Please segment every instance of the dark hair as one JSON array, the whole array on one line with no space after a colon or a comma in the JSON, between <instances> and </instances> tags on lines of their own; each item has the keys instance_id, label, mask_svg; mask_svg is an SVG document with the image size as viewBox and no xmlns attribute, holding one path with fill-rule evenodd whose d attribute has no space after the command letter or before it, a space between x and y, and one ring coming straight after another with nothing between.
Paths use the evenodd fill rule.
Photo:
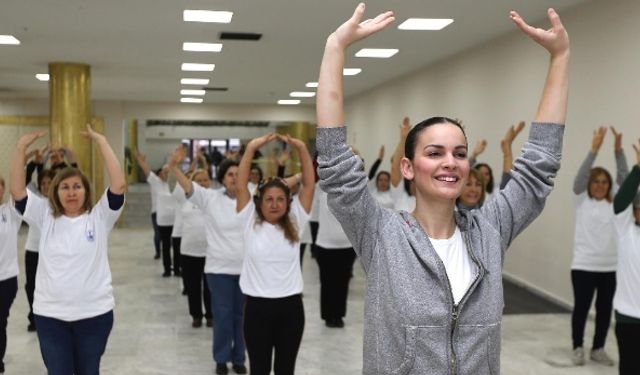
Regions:
<instances>
[{"instance_id":1,"label":"dark hair","mask_svg":"<svg viewBox=\"0 0 640 375\"><path fill-rule=\"evenodd\" d=\"M2 185L2 187L5 187L5 182L4 178L0 176L0 185ZM1 196L0 198L2 198Z\"/></svg>"},{"instance_id":2,"label":"dark hair","mask_svg":"<svg viewBox=\"0 0 640 375\"><path fill-rule=\"evenodd\" d=\"M263 172L261 168L256 164L252 164L250 168L250 171L257 170L259 174L259 181L262 181L264 176L263 177Z\"/></svg>"},{"instance_id":3,"label":"dark hair","mask_svg":"<svg viewBox=\"0 0 640 375\"><path fill-rule=\"evenodd\" d=\"M290 219L289 215L291 204L291 193L289 187L285 181L285 180L279 177L269 177L262 180L258 186L255 193L254 198L255 207L258 217L256 221L257 224L262 223L265 219L261 209L261 205L264 194L265 191L270 188L279 188L284 192L287 200L287 207L284 215L278 220L277 225L278 226L283 229L284 233L286 239L293 243L297 242L299 240L298 229Z\"/></svg>"},{"instance_id":4,"label":"dark hair","mask_svg":"<svg viewBox=\"0 0 640 375\"><path fill-rule=\"evenodd\" d=\"M57 191L59 186L62 181L75 176L81 177L80 178L85 190L85 199L83 206L84 211L90 211L92 207L92 191L90 183L88 179L79 169L68 167L57 172L49 188L48 196L53 216L57 218L65 214L64 210Z\"/></svg>"},{"instance_id":5,"label":"dark hair","mask_svg":"<svg viewBox=\"0 0 640 375\"><path fill-rule=\"evenodd\" d=\"M446 117L440 117L432 117L425 120L414 126L410 131L406 138L405 145L404 155L408 160L413 160L415 153L415 149L417 141L418 135L425 129L433 125L450 123L458 127L462 132L465 138L465 142L467 142L467 138L464 129L459 121Z\"/></svg>"},{"instance_id":6,"label":"dark hair","mask_svg":"<svg viewBox=\"0 0 640 375\"><path fill-rule=\"evenodd\" d=\"M48 169L44 169L38 173L37 180L37 185L39 190L40 188L43 180L48 177L52 182L55 177L56 173L56 171Z\"/></svg>"},{"instance_id":7,"label":"dark hair","mask_svg":"<svg viewBox=\"0 0 640 375\"><path fill-rule=\"evenodd\" d=\"M490 179L486 184L486 189L485 189L487 193L492 193L494 188L494 180L493 173L491 168L488 164L484 163L479 163L475 165L473 169L474 169L479 171L481 167L485 167L489 170Z\"/></svg>"},{"instance_id":8,"label":"dark hair","mask_svg":"<svg viewBox=\"0 0 640 375\"><path fill-rule=\"evenodd\" d=\"M230 167L238 167L239 163L236 161L229 159L224 159L219 165L217 169L216 181L217 180L221 185L223 183L224 177Z\"/></svg>"},{"instance_id":9,"label":"dark hair","mask_svg":"<svg viewBox=\"0 0 640 375\"><path fill-rule=\"evenodd\" d=\"M609 172L605 168L599 167L595 167L591 169L588 181L587 191L589 198L593 198L590 191L589 186L600 174L605 175L606 179L608 180L609 186L607 190L606 197L607 202L612 202L611 191L613 184L612 178Z\"/></svg>"}]
</instances>

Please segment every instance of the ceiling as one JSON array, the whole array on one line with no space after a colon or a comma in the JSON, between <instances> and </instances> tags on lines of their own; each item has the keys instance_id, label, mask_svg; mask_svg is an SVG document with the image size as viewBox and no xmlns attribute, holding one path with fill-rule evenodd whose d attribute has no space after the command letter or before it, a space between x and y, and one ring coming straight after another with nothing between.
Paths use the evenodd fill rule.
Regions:
<instances>
[{"instance_id":1,"label":"ceiling","mask_svg":"<svg viewBox=\"0 0 640 375\"><path fill-rule=\"evenodd\" d=\"M47 83L35 79L35 73L46 73L48 62L77 62L91 65L93 99L166 102L179 102L180 78L211 78L210 86L229 87L227 92L207 92L204 103L275 104L278 99L288 99L289 92L305 90L304 83L316 80L325 40L329 33L352 14L357 2L344 0L47 0L1 0L0 34L12 34L22 42L20 46L0 45L0 98L46 98L48 93ZM561 12L590 0L376 0L367 2L367 16L374 16L388 8L396 12L396 22L392 27L360 43L347 52L346 67L363 68L359 75L345 78L346 96L357 94L515 29L508 17L508 10L516 9L529 21L546 27L545 10L551 5ZM219 42L218 34L222 31L263 33L261 41L225 41L221 53L182 52L182 42ZM235 12L231 24L182 22L183 9L227 10ZM456 21L442 31L401 31L396 26L409 17L452 18ZM399 53L389 59L355 58L354 53L361 47L399 48ZM198 73L180 72L182 62L216 63L214 72ZM313 103L313 99L303 99L303 104Z\"/></svg>"}]
</instances>

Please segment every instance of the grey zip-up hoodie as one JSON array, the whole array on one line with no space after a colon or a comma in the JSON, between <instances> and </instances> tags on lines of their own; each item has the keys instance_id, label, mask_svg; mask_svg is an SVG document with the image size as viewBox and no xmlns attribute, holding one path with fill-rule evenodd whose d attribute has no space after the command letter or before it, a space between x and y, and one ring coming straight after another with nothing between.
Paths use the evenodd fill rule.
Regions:
<instances>
[{"instance_id":1,"label":"grey zip-up hoodie","mask_svg":"<svg viewBox=\"0 0 640 375\"><path fill-rule=\"evenodd\" d=\"M523 147L523 154L515 160L512 177L508 184L478 210L455 212L455 218L472 260L477 266L478 272L472 285L458 305L454 305L452 294L444 266L418 222L408 213L381 208L367 189L367 177L359 158L354 156L346 142L346 128L318 128L317 139L320 185L328 194L329 207L342 226L360 259L367 276L366 283L364 337L364 374L449 374L467 375L500 374L500 329L503 306L502 271L504 253L515 237L539 215L553 186L553 178L559 170L564 126L555 124L532 124L528 141Z\"/></svg>"}]
</instances>

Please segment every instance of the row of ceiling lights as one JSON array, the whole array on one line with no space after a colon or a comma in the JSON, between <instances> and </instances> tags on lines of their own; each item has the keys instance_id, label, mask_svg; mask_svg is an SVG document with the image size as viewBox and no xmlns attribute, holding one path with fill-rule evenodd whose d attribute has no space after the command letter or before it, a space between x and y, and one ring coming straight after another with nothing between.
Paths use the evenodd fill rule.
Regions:
<instances>
[{"instance_id":1,"label":"row of ceiling lights","mask_svg":"<svg viewBox=\"0 0 640 375\"><path fill-rule=\"evenodd\" d=\"M230 23L234 12L224 11L198 10L184 10L182 19L186 22ZM453 19L441 19L409 18L397 27L401 30L440 30L452 23ZM222 43L205 43L183 42L183 51L192 52L201 52L218 53L222 51ZM398 49L364 48L355 53L355 57L370 58L389 58L399 53ZM180 89L181 103L202 103L206 90L202 89ZM212 72L215 68L215 64L191 63L182 63L181 70L187 72ZM181 78L180 85L192 85L205 86L209 84L210 80L206 78ZM293 91L288 95L292 98L310 98L316 95L315 91ZM0 44L19 45L20 41L12 35L0 35ZM301 103L301 99L279 99L276 104L285 105L297 105ZM345 68L342 73L346 76L355 76L363 71L359 68ZM35 76L39 81L49 81L49 74L40 73ZM317 88L317 82L307 82L305 88Z\"/></svg>"}]
</instances>

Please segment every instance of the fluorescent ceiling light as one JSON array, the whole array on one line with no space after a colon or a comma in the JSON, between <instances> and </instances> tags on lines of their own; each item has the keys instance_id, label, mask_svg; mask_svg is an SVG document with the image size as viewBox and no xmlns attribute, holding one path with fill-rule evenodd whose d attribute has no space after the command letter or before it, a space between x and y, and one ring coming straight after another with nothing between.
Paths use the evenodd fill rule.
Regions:
<instances>
[{"instance_id":1,"label":"fluorescent ceiling light","mask_svg":"<svg viewBox=\"0 0 640 375\"><path fill-rule=\"evenodd\" d=\"M230 23L234 12L224 11L196 10L184 10L183 15L183 20L187 22L201 22L224 23Z\"/></svg>"},{"instance_id":2,"label":"fluorescent ceiling light","mask_svg":"<svg viewBox=\"0 0 640 375\"><path fill-rule=\"evenodd\" d=\"M49 81L50 77L49 74L36 74L35 76L38 80L43 81Z\"/></svg>"},{"instance_id":3,"label":"fluorescent ceiling light","mask_svg":"<svg viewBox=\"0 0 640 375\"><path fill-rule=\"evenodd\" d=\"M286 99L284 100L279 100L278 99L277 104L282 105L296 105L300 104L301 100L292 100Z\"/></svg>"},{"instance_id":4,"label":"fluorescent ceiling light","mask_svg":"<svg viewBox=\"0 0 640 375\"><path fill-rule=\"evenodd\" d=\"M213 71L215 67L215 64L210 64L188 63L183 63L181 67L182 71Z\"/></svg>"},{"instance_id":5,"label":"fluorescent ceiling light","mask_svg":"<svg viewBox=\"0 0 640 375\"><path fill-rule=\"evenodd\" d=\"M304 98L313 97L317 94L314 92L295 91L293 92L291 92L290 95L292 97L300 97Z\"/></svg>"},{"instance_id":6,"label":"fluorescent ceiling light","mask_svg":"<svg viewBox=\"0 0 640 375\"><path fill-rule=\"evenodd\" d=\"M20 43L20 41L13 36L11 35L0 35L0 44L15 45L19 45Z\"/></svg>"},{"instance_id":7,"label":"fluorescent ceiling light","mask_svg":"<svg viewBox=\"0 0 640 375\"><path fill-rule=\"evenodd\" d=\"M409 18L397 27L401 30L440 30L444 28L453 22L453 19L440 19L418 18Z\"/></svg>"},{"instance_id":8,"label":"fluorescent ceiling light","mask_svg":"<svg viewBox=\"0 0 640 375\"><path fill-rule=\"evenodd\" d=\"M343 71L343 75L348 76L353 76L358 74L363 70L359 68L344 68Z\"/></svg>"},{"instance_id":9,"label":"fluorescent ceiling light","mask_svg":"<svg viewBox=\"0 0 640 375\"><path fill-rule=\"evenodd\" d=\"M185 103L202 103L203 101L203 99L201 98L193 98L185 97L180 99L180 102Z\"/></svg>"},{"instance_id":10,"label":"fluorescent ceiling light","mask_svg":"<svg viewBox=\"0 0 640 375\"><path fill-rule=\"evenodd\" d=\"M183 89L179 91L181 95L205 95L206 91L204 90L195 90L187 89Z\"/></svg>"},{"instance_id":11,"label":"fluorescent ceiling light","mask_svg":"<svg viewBox=\"0 0 640 375\"><path fill-rule=\"evenodd\" d=\"M210 81L209 79L193 78L182 78L180 81L181 84L186 85L208 85Z\"/></svg>"},{"instance_id":12,"label":"fluorescent ceiling light","mask_svg":"<svg viewBox=\"0 0 640 375\"><path fill-rule=\"evenodd\" d=\"M317 88L318 86L318 82L307 82L305 86L309 88Z\"/></svg>"},{"instance_id":13,"label":"fluorescent ceiling light","mask_svg":"<svg viewBox=\"0 0 640 375\"><path fill-rule=\"evenodd\" d=\"M203 43L183 42L183 51L206 52L221 52L222 47L222 43Z\"/></svg>"},{"instance_id":14,"label":"fluorescent ceiling light","mask_svg":"<svg viewBox=\"0 0 640 375\"><path fill-rule=\"evenodd\" d=\"M363 48L355 54L355 57L381 58L389 58L393 56L398 53L399 49L392 49L370 48Z\"/></svg>"}]
</instances>

